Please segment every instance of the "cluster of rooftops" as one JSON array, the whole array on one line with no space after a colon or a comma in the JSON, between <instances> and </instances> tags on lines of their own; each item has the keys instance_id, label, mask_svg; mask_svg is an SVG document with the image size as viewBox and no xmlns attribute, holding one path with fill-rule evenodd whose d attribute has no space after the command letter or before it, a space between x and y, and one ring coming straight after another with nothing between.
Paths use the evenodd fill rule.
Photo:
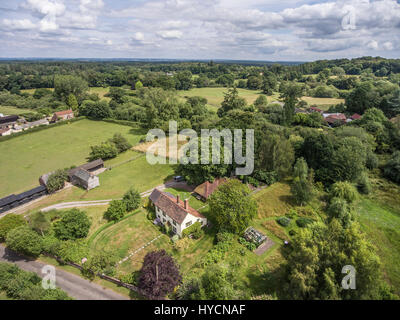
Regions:
<instances>
[{"instance_id":1,"label":"cluster of rooftops","mask_svg":"<svg viewBox=\"0 0 400 320\"><path fill-rule=\"evenodd\" d=\"M74 114L73 110L69 109L70 110L65 110L54 113L52 117L48 117L31 122L27 122L24 117L16 115L12 115L0 116L0 136L7 135L14 133L20 132L34 127L42 125L47 125L56 122L60 120L66 120L74 118Z\"/></svg>"}]
</instances>

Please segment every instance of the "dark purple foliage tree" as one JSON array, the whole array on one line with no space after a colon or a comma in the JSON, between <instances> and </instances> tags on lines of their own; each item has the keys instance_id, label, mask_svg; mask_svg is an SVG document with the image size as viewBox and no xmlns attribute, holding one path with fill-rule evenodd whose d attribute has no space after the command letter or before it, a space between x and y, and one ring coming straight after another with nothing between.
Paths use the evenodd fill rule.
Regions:
<instances>
[{"instance_id":1,"label":"dark purple foliage tree","mask_svg":"<svg viewBox=\"0 0 400 320\"><path fill-rule=\"evenodd\" d=\"M182 278L179 272L179 268L171 256L164 250L160 250L158 251L154 251L146 254L140 274L138 284L138 286L144 296L150 299L161 299L173 291L175 287L181 283Z\"/></svg>"}]
</instances>

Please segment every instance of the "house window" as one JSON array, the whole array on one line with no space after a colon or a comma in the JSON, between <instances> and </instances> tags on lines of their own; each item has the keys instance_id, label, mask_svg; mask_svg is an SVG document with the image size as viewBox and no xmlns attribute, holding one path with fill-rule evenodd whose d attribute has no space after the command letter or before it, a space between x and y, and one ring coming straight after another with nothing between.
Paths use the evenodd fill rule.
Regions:
<instances>
[{"instance_id":1,"label":"house window","mask_svg":"<svg viewBox=\"0 0 400 320\"><path fill-rule=\"evenodd\" d=\"M163 223L167 222L166 221L166 219L163 219Z\"/></svg>"},{"instance_id":2,"label":"house window","mask_svg":"<svg viewBox=\"0 0 400 320\"><path fill-rule=\"evenodd\" d=\"M190 221L186 223L186 227L189 227L192 223L192 221Z\"/></svg>"},{"instance_id":3,"label":"house window","mask_svg":"<svg viewBox=\"0 0 400 320\"><path fill-rule=\"evenodd\" d=\"M176 233L176 228L174 227L172 227L173 232Z\"/></svg>"},{"instance_id":4,"label":"house window","mask_svg":"<svg viewBox=\"0 0 400 320\"><path fill-rule=\"evenodd\" d=\"M176 221L173 220L173 224L176 225Z\"/></svg>"}]
</instances>

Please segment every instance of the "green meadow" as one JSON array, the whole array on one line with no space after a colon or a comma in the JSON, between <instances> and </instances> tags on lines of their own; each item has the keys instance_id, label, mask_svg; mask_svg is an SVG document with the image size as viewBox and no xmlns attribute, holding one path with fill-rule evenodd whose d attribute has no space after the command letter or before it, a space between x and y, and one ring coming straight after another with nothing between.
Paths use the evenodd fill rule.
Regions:
<instances>
[{"instance_id":1,"label":"green meadow","mask_svg":"<svg viewBox=\"0 0 400 320\"><path fill-rule=\"evenodd\" d=\"M98 144L110 138L116 133L120 133L129 140L128 141L134 145L138 143L143 132L142 130L123 125L99 121L93 121L86 119L30 133L0 142L0 192L0 198L9 195L7 194L22 192L38 185L38 179L43 174L60 168L64 168L85 163L90 152L90 146Z\"/></svg>"}]
</instances>

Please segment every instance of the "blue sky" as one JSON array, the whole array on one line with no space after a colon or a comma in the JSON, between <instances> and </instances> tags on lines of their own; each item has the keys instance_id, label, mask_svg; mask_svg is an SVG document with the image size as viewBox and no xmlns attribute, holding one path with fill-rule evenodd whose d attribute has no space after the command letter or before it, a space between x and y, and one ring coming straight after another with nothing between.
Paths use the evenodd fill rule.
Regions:
<instances>
[{"instance_id":1,"label":"blue sky","mask_svg":"<svg viewBox=\"0 0 400 320\"><path fill-rule=\"evenodd\" d=\"M335 1L283 0L277 1L259 0L65 0L0 0L0 57L122 58L226 59L269 60L292 60L302 61L337 58L349 58L367 55L400 58L400 5L398 0L343 0Z\"/></svg>"}]
</instances>

